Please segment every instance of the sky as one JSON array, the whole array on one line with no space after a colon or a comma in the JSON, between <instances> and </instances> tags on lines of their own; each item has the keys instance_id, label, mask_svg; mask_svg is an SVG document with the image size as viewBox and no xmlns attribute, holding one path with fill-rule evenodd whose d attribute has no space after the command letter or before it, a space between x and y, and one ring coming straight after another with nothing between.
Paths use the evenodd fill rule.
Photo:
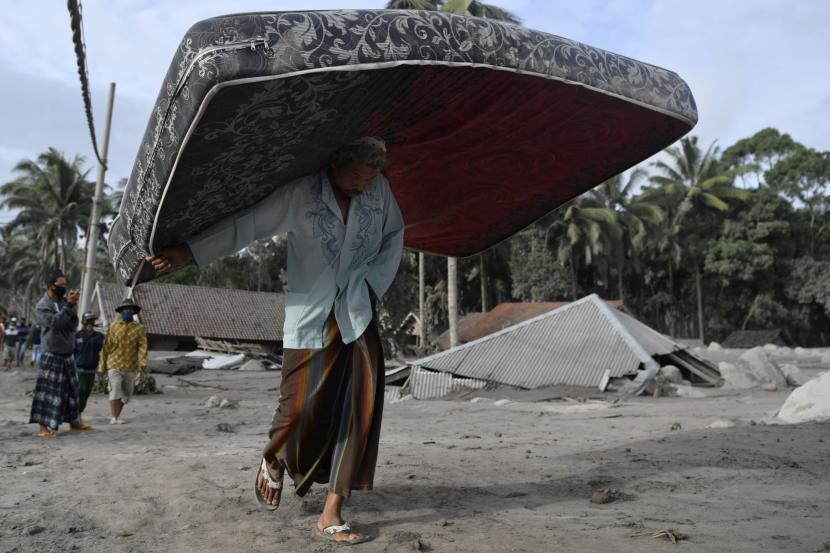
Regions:
<instances>
[{"instance_id":1,"label":"sky","mask_svg":"<svg viewBox=\"0 0 830 553\"><path fill-rule=\"evenodd\" d=\"M497 0L493 2L519 16L525 26L558 35L673 70L689 84L698 104L699 122L693 132L705 147L716 140L722 148L771 125L811 148L830 151L830 0ZM384 0L329 1L325 0L264 1L236 0L87 0L82 2L88 66L96 127L102 136L109 82L117 83L106 181L111 184L128 177L163 78L181 37L192 24L208 17L241 12L384 7ZM35 2L4 2L5 29L0 35L0 73L5 86L0 87L0 183L14 179L13 166L23 158L33 159L52 145L68 157L85 156L90 179L95 179L94 157L83 108L65 0L39 0ZM13 217L0 207L0 225Z\"/></svg>"}]
</instances>

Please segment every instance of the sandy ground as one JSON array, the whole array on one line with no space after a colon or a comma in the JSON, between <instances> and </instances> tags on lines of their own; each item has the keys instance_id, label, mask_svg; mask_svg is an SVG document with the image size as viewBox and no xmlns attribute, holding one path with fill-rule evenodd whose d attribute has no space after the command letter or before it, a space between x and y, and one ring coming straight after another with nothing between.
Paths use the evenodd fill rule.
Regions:
<instances>
[{"instance_id":1,"label":"sandy ground","mask_svg":"<svg viewBox=\"0 0 830 553\"><path fill-rule=\"evenodd\" d=\"M376 539L353 549L368 552L424 551L469 552L641 552L677 550L695 552L830 551L830 422L786 426L763 423L779 408L788 393L756 390L699 399L639 398L614 405L606 402L495 403L459 401L406 401L386 405L375 491L354 493L347 510L348 518ZM0 376L0 553L65 551L102 552L322 552L340 549L311 534L325 491L317 487L302 500L289 492L275 514L258 509L253 498L254 471L276 400L278 373L200 371L183 378L204 386L186 386L175 377L156 376L165 393L138 397L125 408L125 426L108 426L106 396L94 395L86 413L95 430L46 440L35 437L36 426L26 424L35 372L31 370ZM211 394L241 402L235 410L204 407ZM604 489L618 490L618 500L602 505L590 503L593 492ZM687 537L676 546L648 535L669 528ZM707 428L713 421L732 418L738 426L722 429Z\"/></svg>"}]
</instances>

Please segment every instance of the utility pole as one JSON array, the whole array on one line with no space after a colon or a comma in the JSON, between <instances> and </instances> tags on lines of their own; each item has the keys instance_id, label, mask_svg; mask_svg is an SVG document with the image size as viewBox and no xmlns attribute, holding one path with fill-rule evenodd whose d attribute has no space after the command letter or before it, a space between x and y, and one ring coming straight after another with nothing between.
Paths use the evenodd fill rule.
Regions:
<instances>
[{"instance_id":1,"label":"utility pole","mask_svg":"<svg viewBox=\"0 0 830 553\"><path fill-rule=\"evenodd\" d=\"M457 327L458 319L458 278L457 273L458 259L454 257L448 257L448 286L447 290L448 300L448 313L449 331L450 347L454 347L458 345L458 331Z\"/></svg>"},{"instance_id":2,"label":"utility pole","mask_svg":"<svg viewBox=\"0 0 830 553\"><path fill-rule=\"evenodd\" d=\"M95 283L95 270L100 218L107 159L115 89L115 83L110 83L106 116L101 154L101 160L99 161L95 191L87 236L87 245L86 260L82 273L82 290L79 315L89 310L93 290Z\"/></svg>"}]
</instances>

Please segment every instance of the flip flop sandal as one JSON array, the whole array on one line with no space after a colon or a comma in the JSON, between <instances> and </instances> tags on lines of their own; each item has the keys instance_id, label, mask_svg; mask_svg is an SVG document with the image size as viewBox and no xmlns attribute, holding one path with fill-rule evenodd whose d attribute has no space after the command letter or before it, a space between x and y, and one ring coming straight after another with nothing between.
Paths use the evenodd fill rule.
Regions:
<instances>
[{"instance_id":1,"label":"flip flop sandal","mask_svg":"<svg viewBox=\"0 0 830 553\"><path fill-rule=\"evenodd\" d=\"M341 525L331 525L321 530L315 527L317 536L328 541L330 541L340 545L349 546L367 542L373 539L369 536L363 535L362 537L352 540L337 540L336 534L344 532L352 532L352 529L348 522Z\"/></svg>"},{"instance_id":2,"label":"flip flop sandal","mask_svg":"<svg viewBox=\"0 0 830 553\"><path fill-rule=\"evenodd\" d=\"M90 430L94 427L86 423L81 423L80 425L76 426L70 426L68 430L70 432L78 432Z\"/></svg>"},{"instance_id":3,"label":"flip flop sandal","mask_svg":"<svg viewBox=\"0 0 830 553\"><path fill-rule=\"evenodd\" d=\"M257 502L262 506L271 511L276 510L279 505L283 483L284 469L280 463L280 474L277 481L272 477L266 461L263 457L255 479L255 494ZM262 475L270 489L276 491L277 505L274 505L266 501L259 489L258 482L260 474Z\"/></svg>"},{"instance_id":4,"label":"flip flop sandal","mask_svg":"<svg viewBox=\"0 0 830 553\"><path fill-rule=\"evenodd\" d=\"M53 438L57 436L57 432L47 431L49 430L45 431L39 431L37 434L38 437L45 438Z\"/></svg>"}]
</instances>

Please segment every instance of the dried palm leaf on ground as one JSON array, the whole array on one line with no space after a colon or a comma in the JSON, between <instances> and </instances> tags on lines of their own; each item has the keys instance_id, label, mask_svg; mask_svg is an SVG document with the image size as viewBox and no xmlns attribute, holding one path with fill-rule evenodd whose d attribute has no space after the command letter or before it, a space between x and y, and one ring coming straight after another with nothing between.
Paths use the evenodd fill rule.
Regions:
<instances>
[{"instance_id":1,"label":"dried palm leaf on ground","mask_svg":"<svg viewBox=\"0 0 830 553\"><path fill-rule=\"evenodd\" d=\"M664 541L669 541L674 544L676 544L680 541L686 540L689 537L674 529L670 528L654 532L650 530L632 534L628 537L647 537Z\"/></svg>"}]
</instances>

